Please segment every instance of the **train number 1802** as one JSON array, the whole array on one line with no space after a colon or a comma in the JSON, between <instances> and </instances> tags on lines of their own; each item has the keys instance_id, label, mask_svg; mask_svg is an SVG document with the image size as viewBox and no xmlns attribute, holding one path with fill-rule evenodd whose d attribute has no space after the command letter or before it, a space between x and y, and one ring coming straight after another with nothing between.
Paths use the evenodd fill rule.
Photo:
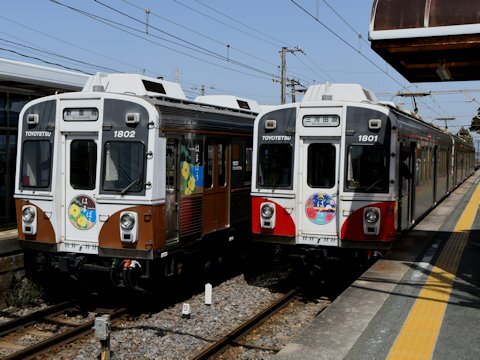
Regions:
<instances>
[{"instance_id":1,"label":"train number 1802","mask_svg":"<svg viewBox=\"0 0 480 360\"><path fill-rule=\"evenodd\" d=\"M136 133L134 130L130 131L126 130L125 131L121 130L117 131L114 131L114 137L121 138L134 138Z\"/></svg>"},{"instance_id":2,"label":"train number 1802","mask_svg":"<svg viewBox=\"0 0 480 360\"><path fill-rule=\"evenodd\" d=\"M377 142L378 140L378 135L359 135L358 137L358 141L361 142Z\"/></svg>"}]
</instances>

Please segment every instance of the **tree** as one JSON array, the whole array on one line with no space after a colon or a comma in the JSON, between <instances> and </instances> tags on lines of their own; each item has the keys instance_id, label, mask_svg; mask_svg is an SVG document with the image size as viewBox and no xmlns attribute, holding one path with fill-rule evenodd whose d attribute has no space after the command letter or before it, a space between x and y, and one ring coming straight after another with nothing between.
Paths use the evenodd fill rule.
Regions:
<instances>
[{"instance_id":1,"label":"tree","mask_svg":"<svg viewBox=\"0 0 480 360\"><path fill-rule=\"evenodd\" d=\"M462 127L459 131L457 135L463 139L469 144L472 144L473 146L473 138L470 134L468 130Z\"/></svg>"},{"instance_id":2,"label":"tree","mask_svg":"<svg viewBox=\"0 0 480 360\"><path fill-rule=\"evenodd\" d=\"M477 115L472 118L472 122L471 124L470 131L480 133L480 108L478 108L477 111Z\"/></svg>"}]
</instances>

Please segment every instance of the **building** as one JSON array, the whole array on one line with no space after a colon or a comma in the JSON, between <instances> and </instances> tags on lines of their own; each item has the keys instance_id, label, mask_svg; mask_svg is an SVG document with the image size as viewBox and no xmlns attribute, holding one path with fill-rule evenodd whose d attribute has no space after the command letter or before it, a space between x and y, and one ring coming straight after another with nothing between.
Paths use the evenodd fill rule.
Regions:
<instances>
[{"instance_id":1,"label":"building","mask_svg":"<svg viewBox=\"0 0 480 360\"><path fill-rule=\"evenodd\" d=\"M57 69L0 58L0 228L11 226L15 224L15 208L13 196L16 155L18 120L19 114L23 106L30 100L58 92L77 91L82 89L89 75L81 73Z\"/></svg>"}]
</instances>

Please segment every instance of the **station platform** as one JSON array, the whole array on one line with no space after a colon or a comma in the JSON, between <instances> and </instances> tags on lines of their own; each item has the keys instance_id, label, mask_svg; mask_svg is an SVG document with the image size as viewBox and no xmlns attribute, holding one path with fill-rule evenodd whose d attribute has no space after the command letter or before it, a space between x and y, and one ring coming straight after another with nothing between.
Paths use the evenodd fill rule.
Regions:
<instances>
[{"instance_id":1,"label":"station platform","mask_svg":"<svg viewBox=\"0 0 480 360\"><path fill-rule=\"evenodd\" d=\"M16 252L21 250L21 249L18 243L18 233L16 229L12 229L14 230L4 230L0 231L0 256L2 256L2 254L6 254Z\"/></svg>"},{"instance_id":2,"label":"station platform","mask_svg":"<svg viewBox=\"0 0 480 360\"><path fill-rule=\"evenodd\" d=\"M324 311L315 318L294 341L286 345L277 355L278 359L425 359L480 359L480 171L477 171L399 241L384 259L378 261L347 289Z\"/></svg>"},{"instance_id":3,"label":"station platform","mask_svg":"<svg viewBox=\"0 0 480 360\"><path fill-rule=\"evenodd\" d=\"M14 278L19 279L23 278L25 273L24 268L24 259L23 252L19 245L17 235L18 235L17 230L2 230L0 233L0 310L6 307L5 297L11 288L12 282Z\"/></svg>"}]
</instances>

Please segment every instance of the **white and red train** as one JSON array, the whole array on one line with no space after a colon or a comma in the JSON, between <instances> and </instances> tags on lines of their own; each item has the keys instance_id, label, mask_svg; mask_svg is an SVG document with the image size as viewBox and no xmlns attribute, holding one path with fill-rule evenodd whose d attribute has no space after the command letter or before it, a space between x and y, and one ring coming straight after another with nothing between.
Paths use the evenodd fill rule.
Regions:
<instances>
[{"instance_id":1,"label":"white and red train","mask_svg":"<svg viewBox=\"0 0 480 360\"><path fill-rule=\"evenodd\" d=\"M387 249L397 240L398 234L412 226L474 171L474 148L462 140L391 105L379 103L373 93L355 84L327 84L311 86L301 102L278 106L258 115L254 130L254 152L252 182L252 228L254 241L288 245L291 252L294 248L319 249L325 252L344 248L378 250Z\"/></svg>"}]
</instances>

